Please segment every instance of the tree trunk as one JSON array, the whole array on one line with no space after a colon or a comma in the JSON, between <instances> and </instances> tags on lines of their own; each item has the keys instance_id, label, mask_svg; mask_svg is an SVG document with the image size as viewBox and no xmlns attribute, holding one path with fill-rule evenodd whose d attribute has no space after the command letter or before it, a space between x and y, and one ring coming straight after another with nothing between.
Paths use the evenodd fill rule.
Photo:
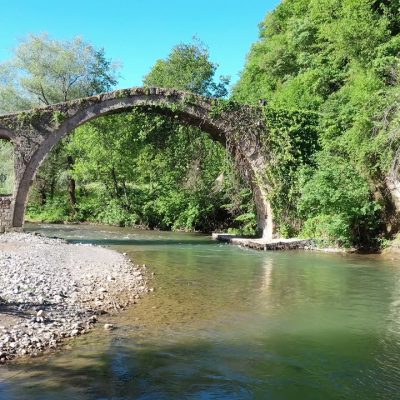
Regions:
<instances>
[{"instance_id":1,"label":"tree trunk","mask_svg":"<svg viewBox=\"0 0 400 400\"><path fill-rule=\"evenodd\" d=\"M74 212L75 213L77 209L76 204L77 206L76 191L76 182L70 174L68 177L68 190L70 202ZM67 156L68 170L72 170L74 163L72 156Z\"/></svg>"},{"instance_id":2,"label":"tree trunk","mask_svg":"<svg viewBox=\"0 0 400 400\"><path fill-rule=\"evenodd\" d=\"M113 166L111 170L111 174L113 182L114 188L114 193L117 198L120 199L121 195L121 191L119 185L114 166Z\"/></svg>"},{"instance_id":3,"label":"tree trunk","mask_svg":"<svg viewBox=\"0 0 400 400\"><path fill-rule=\"evenodd\" d=\"M39 193L39 203L42 208L46 203L47 199L47 195L46 192L45 187L40 187L38 191Z\"/></svg>"}]
</instances>

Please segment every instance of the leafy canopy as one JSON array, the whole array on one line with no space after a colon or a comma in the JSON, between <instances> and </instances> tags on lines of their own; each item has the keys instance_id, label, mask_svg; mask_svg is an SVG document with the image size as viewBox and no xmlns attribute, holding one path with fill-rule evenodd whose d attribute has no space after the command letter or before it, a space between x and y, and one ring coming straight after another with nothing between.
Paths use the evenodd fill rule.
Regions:
<instances>
[{"instance_id":1,"label":"leafy canopy","mask_svg":"<svg viewBox=\"0 0 400 400\"><path fill-rule=\"evenodd\" d=\"M166 60L159 59L149 73L145 77L143 81L145 86L157 86L165 88L172 88L186 90L200 95L218 97L225 97L228 93L227 86L230 80L230 77L220 77L218 84L214 80L214 76L218 65L209 61L209 52L205 45L201 42L195 39L193 43L185 44L180 44L174 47Z\"/></svg>"},{"instance_id":2,"label":"leafy canopy","mask_svg":"<svg viewBox=\"0 0 400 400\"><path fill-rule=\"evenodd\" d=\"M50 104L93 95L101 92L108 91L116 84L118 65L107 59L103 49L96 49L89 43L78 37L72 40L61 41L55 40L45 35L31 35L26 39L20 42L19 46L15 49L13 58L0 64L0 112L13 111L32 108L45 104Z\"/></svg>"},{"instance_id":3,"label":"leafy canopy","mask_svg":"<svg viewBox=\"0 0 400 400\"><path fill-rule=\"evenodd\" d=\"M293 110L314 111L320 115L317 129L318 143L314 156L309 159L307 178L299 187L305 165L300 162L293 168L283 184L287 193L291 193L289 206L276 200L274 211L277 222L287 221L287 214L298 215L291 230L326 237L325 232L329 231L330 242L341 244L372 244L374 238L382 234L382 218L387 218L387 228L391 226L391 210L385 178L390 173L398 176L400 153L399 117L400 79L400 0L285 0L260 24L260 38L251 48L245 68L232 96L239 101L256 104L262 99L266 99L270 107ZM286 161L282 159L274 168L284 172ZM272 195L275 199L281 190L282 184L278 182ZM276 150L286 147L283 141ZM280 160L277 153L273 158ZM303 135L309 135L305 129Z\"/></svg>"},{"instance_id":4,"label":"leafy canopy","mask_svg":"<svg viewBox=\"0 0 400 400\"><path fill-rule=\"evenodd\" d=\"M139 109L132 112L100 118L78 128L73 136L53 154L58 154L57 159L66 159L63 153L71 156L75 161L72 169L67 163L53 161L52 165L59 168L48 168L48 175L39 174L30 206L29 216L49 221L74 219L85 220L121 225L140 225L152 228L196 230L208 231L233 225L237 227L245 226L247 231L252 231L254 223L254 214L248 191L234 173L231 160L227 157L226 150L198 128L182 125L175 119L144 112ZM143 81L147 85L171 87L206 95L222 96L226 94L226 82L214 83L216 64L210 61L207 49L199 42L175 46L166 60L159 60ZM65 190L67 174L77 182L77 200L76 211L72 212ZM45 206L39 206L43 196L46 200ZM232 220L239 216L240 221ZM41 175L46 178L40 182Z\"/></svg>"}]
</instances>

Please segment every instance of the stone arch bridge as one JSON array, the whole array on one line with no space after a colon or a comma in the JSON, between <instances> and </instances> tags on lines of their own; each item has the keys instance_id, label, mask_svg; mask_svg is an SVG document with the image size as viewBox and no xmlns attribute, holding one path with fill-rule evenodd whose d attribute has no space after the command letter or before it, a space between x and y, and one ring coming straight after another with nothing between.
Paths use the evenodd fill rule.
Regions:
<instances>
[{"instance_id":1,"label":"stone arch bridge","mask_svg":"<svg viewBox=\"0 0 400 400\"><path fill-rule=\"evenodd\" d=\"M261 145L261 136L266 134L266 128L263 121L261 108L235 104L171 89L149 88L133 88L101 94L96 96L70 101L32 110L9 114L0 116L0 138L11 141L14 149L15 181L14 194L7 196L0 195L0 230L22 229L24 221L24 216L30 187L41 164L57 143L79 126L100 116L129 111L136 108L163 115L177 116L182 123L200 127L202 131L206 132L215 140L227 146L238 167L249 182L252 189L256 206L258 227L264 238L271 239L273 235L273 219L271 207L268 198L268 184L265 180L264 175L267 160Z\"/></svg>"}]
</instances>

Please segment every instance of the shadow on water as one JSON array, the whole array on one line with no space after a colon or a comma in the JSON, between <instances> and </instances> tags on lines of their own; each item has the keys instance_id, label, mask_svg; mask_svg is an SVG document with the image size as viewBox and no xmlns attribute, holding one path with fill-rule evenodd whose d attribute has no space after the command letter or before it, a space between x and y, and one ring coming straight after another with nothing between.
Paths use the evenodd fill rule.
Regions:
<instances>
[{"instance_id":1,"label":"shadow on water","mask_svg":"<svg viewBox=\"0 0 400 400\"><path fill-rule=\"evenodd\" d=\"M63 400L116 399L121 400L218 399L222 400L273 399L295 400L300 399L314 400L347 399L357 400L378 399L386 400L395 399L400 387L393 383L393 378L382 376L382 371L371 371L365 368L361 359L347 360L339 356L344 350L352 347L356 342L346 342L346 338L333 335L324 339L335 340L333 345L342 348L334 364L323 351L319 353L319 368L315 365L313 349L296 349L296 340L305 339L298 336L293 342L293 348L286 348L288 338L277 337L262 351L246 344L214 343L206 341L166 344L140 342L134 343L116 336L111 338L107 345L100 338L101 352L97 352L95 348L83 350L77 347L72 349L72 357L53 357L38 359L33 365L27 364L9 366L9 377L0 384L0 398L10 400L48 400L52 399ZM386 384L385 388L381 387L382 379ZM354 368L358 368L358 373L354 375Z\"/></svg>"},{"instance_id":2,"label":"shadow on water","mask_svg":"<svg viewBox=\"0 0 400 400\"><path fill-rule=\"evenodd\" d=\"M148 400L175 399L253 399L253 382L249 381L249 377L228 371L226 366L212 367L200 360L192 360L192 354L206 354L210 351L208 343L186 346L178 345L161 348L154 347L136 351L123 346L113 346L99 355L79 355L74 365L53 362L49 363L44 362L30 370L29 366L22 377L17 374L6 382L0 383L0 398L12 400L27 399L37 400L60 399L144 399ZM50 375L54 378L51 380L45 379ZM11 366L10 375L14 372Z\"/></svg>"},{"instance_id":3,"label":"shadow on water","mask_svg":"<svg viewBox=\"0 0 400 400\"><path fill-rule=\"evenodd\" d=\"M73 225L43 225L27 224L25 230L39 233L46 237L55 238L61 237L71 243L93 244L103 246L163 246L167 245L172 246L179 246L183 245L187 246L205 244L219 244L211 239L209 235L198 233L170 232L153 230L155 231L140 230L131 228L122 228L111 226ZM49 230L53 233L49 236Z\"/></svg>"}]
</instances>

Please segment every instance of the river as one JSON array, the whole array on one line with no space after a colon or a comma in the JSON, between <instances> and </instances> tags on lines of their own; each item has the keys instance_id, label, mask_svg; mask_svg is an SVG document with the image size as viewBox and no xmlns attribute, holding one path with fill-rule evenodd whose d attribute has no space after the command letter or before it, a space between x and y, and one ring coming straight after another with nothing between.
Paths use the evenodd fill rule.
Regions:
<instances>
[{"instance_id":1,"label":"river","mask_svg":"<svg viewBox=\"0 0 400 400\"><path fill-rule=\"evenodd\" d=\"M104 331L100 325L92 332L69 342L65 351L0 367L0 399L75 399L133 399L148 400L179 399L270 399L274 400L351 399L400 399L400 265L393 261L384 261L377 257L293 251L283 252L257 252L214 242L206 235L149 231L89 225L78 226L30 225L28 230L65 238L72 242L97 243L127 253L136 263L148 265L149 276L153 272L155 276L150 283L156 290L142 298L138 305L113 317L105 317L106 322L114 323L118 328L110 333Z\"/></svg>"}]
</instances>

